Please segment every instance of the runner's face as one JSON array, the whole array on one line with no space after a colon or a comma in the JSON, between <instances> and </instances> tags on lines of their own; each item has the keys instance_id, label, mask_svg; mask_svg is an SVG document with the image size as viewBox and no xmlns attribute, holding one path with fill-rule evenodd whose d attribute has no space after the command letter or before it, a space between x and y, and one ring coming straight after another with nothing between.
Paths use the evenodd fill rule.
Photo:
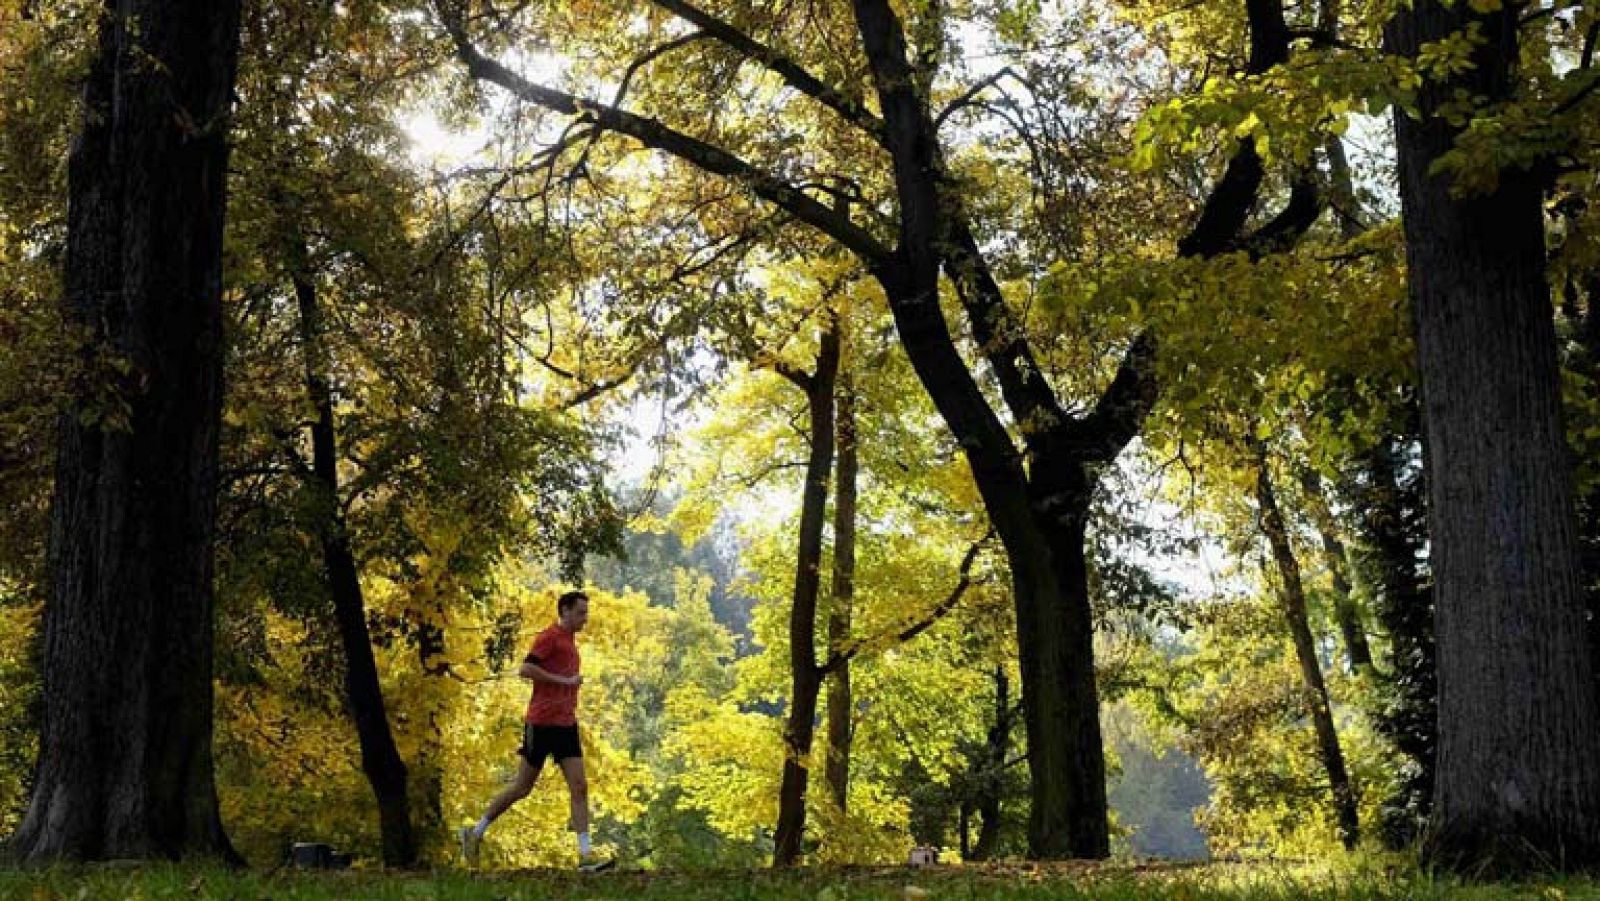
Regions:
<instances>
[{"instance_id":1,"label":"runner's face","mask_svg":"<svg viewBox=\"0 0 1600 901\"><path fill-rule=\"evenodd\" d=\"M562 625L572 632L578 632L585 626L588 620L588 611L589 603L587 599L578 599L566 612L562 619Z\"/></svg>"}]
</instances>

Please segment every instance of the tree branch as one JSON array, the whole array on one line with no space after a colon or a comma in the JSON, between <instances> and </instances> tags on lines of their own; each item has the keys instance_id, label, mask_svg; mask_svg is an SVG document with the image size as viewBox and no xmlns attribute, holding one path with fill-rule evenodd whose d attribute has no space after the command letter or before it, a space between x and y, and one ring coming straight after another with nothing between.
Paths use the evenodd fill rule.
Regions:
<instances>
[{"instance_id":1,"label":"tree branch","mask_svg":"<svg viewBox=\"0 0 1600 901\"><path fill-rule=\"evenodd\" d=\"M879 265L891 254L878 240L845 216L731 153L673 129L661 122L529 81L478 50L456 14L446 7L451 0L435 0L435 8L456 46L457 53L473 78L495 84L521 99L545 108L592 122L597 127L627 135L645 145L667 153L709 173L743 184L759 197L778 206L842 244L871 266Z\"/></svg>"},{"instance_id":2,"label":"tree branch","mask_svg":"<svg viewBox=\"0 0 1600 901\"><path fill-rule=\"evenodd\" d=\"M756 368L766 368L789 381L809 396L814 390L815 376L800 369L779 358L771 357L755 361Z\"/></svg>"},{"instance_id":3,"label":"tree branch","mask_svg":"<svg viewBox=\"0 0 1600 901\"><path fill-rule=\"evenodd\" d=\"M819 669L820 673L825 676L841 668L852 660L866 647L874 647L884 644L902 644L916 637L956 607L971 584L971 569L983 546L990 541L995 533L992 526L985 535L969 547L960 565L958 581L946 598L920 619L887 636L871 639L853 641L843 648L837 649Z\"/></svg>"},{"instance_id":4,"label":"tree branch","mask_svg":"<svg viewBox=\"0 0 1600 901\"><path fill-rule=\"evenodd\" d=\"M1223 175L1210 192L1193 227L1178 243L1178 256L1205 259L1233 250L1234 240L1242 229L1257 201L1260 186L1265 173L1253 139L1246 137L1229 160Z\"/></svg>"},{"instance_id":5,"label":"tree branch","mask_svg":"<svg viewBox=\"0 0 1600 901\"><path fill-rule=\"evenodd\" d=\"M1159 395L1159 385L1156 375L1157 339L1148 327L1137 335L1126 351L1113 380L1088 416L1064 424L1056 435L1074 458L1094 463L1110 463L1138 433Z\"/></svg>"},{"instance_id":6,"label":"tree branch","mask_svg":"<svg viewBox=\"0 0 1600 901\"><path fill-rule=\"evenodd\" d=\"M1587 84L1576 91L1554 109L1553 114L1560 115L1569 111L1600 89L1600 76L1591 77ZM1593 48L1591 44L1588 48L1588 53L1592 58ZM1581 71L1588 71L1586 67Z\"/></svg>"},{"instance_id":7,"label":"tree branch","mask_svg":"<svg viewBox=\"0 0 1600 901\"><path fill-rule=\"evenodd\" d=\"M707 34L782 78L789 86L833 110L847 121L869 134L881 144L884 139L884 124L856 100L820 80L791 58L756 40L726 21L719 19L683 0L650 0L655 4L703 30Z\"/></svg>"},{"instance_id":8,"label":"tree branch","mask_svg":"<svg viewBox=\"0 0 1600 901\"><path fill-rule=\"evenodd\" d=\"M978 94L997 83L1006 76L1016 77L1016 73L1008 66L1003 68L973 85L959 97L947 104L937 115L934 120L934 130L938 130L949 116L970 103Z\"/></svg>"},{"instance_id":9,"label":"tree branch","mask_svg":"<svg viewBox=\"0 0 1600 901\"><path fill-rule=\"evenodd\" d=\"M1303 172L1294 179L1289 200L1280 213L1240 243L1253 260L1287 249L1309 230L1321 214L1323 207L1322 197L1316 182L1309 173Z\"/></svg>"},{"instance_id":10,"label":"tree branch","mask_svg":"<svg viewBox=\"0 0 1600 901\"><path fill-rule=\"evenodd\" d=\"M1213 187L1193 228L1179 243L1179 256L1208 258L1241 248L1239 235L1259 199L1260 187L1265 175L1264 166L1253 138L1245 138L1230 159L1222 177ZM1250 53L1246 68L1246 75L1258 76L1288 61L1292 34L1285 19L1281 0L1245 0L1250 32ZM1300 235L1321 211L1314 184L1303 186L1297 179L1288 208L1260 231L1255 238L1277 242ZM1292 230L1305 218L1307 200L1314 213L1298 232Z\"/></svg>"},{"instance_id":11,"label":"tree branch","mask_svg":"<svg viewBox=\"0 0 1600 901\"><path fill-rule=\"evenodd\" d=\"M612 101L612 106L620 106L625 98L633 77L645 66L666 54L696 41L711 38L708 32L701 30L678 37L653 48L631 62L625 71Z\"/></svg>"},{"instance_id":12,"label":"tree branch","mask_svg":"<svg viewBox=\"0 0 1600 901\"><path fill-rule=\"evenodd\" d=\"M975 339L983 356L990 364L1000 385L1002 396L1025 435L1057 427L1066 417L1044 375L1020 326L1015 323L1000 288L977 242L958 200L952 196L946 202L953 208L950 214L949 237L942 255L946 272L955 284Z\"/></svg>"}]
</instances>

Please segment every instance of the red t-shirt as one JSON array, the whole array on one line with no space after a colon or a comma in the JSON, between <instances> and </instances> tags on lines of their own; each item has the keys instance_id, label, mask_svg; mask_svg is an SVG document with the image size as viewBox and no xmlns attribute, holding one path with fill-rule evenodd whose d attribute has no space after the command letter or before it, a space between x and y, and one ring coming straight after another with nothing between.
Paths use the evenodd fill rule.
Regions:
<instances>
[{"instance_id":1,"label":"red t-shirt","mask_svg":"<svg viewBox=\"0 0 1600 901\"><path fill-rule=\"evenodd\" d=\"M578 686L569 686L535 680L532 694L525 717L526 722L533 725L560 726L575 726ZM524 662L532 662L550 673L562 676L573 676L579 674L580 658L573 634L557 623L538 634Z\"/></svg>"}]
</instances>

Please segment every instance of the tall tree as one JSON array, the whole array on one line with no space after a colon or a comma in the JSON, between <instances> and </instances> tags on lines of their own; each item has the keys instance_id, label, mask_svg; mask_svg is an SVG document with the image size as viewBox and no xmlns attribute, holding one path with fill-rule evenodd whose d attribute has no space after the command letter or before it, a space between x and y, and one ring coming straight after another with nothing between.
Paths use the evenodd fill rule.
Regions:
<instances>
[{"instance_id":1,"label":"tall tree","mask_svg":"<svg viewBox=\"0 0 1600 901\"><path fill-rule=\"evenodd\" d=\"M408 773L396 747L387 714L368 627L368 614L341 498L337 428L324 335L323 312L314 273L309 269L309 251L298 233L290 239L291 281L297 304L306 393L316 418L310 423L312 462L309 472L301 469L321 516L317 535L322 551L324 577L344 655L345 702L357 730L363 768L378 805L384 863L393 866L409 866L416 861L418 851L407 791Z\"/></svg>"},{"instance_id":2,"label":"tall tree","mask_svg":"<svg viewBox=\"0 0 1600 901\"><path fill-rule=\"evenodd\" d=\"M45 703L38 766L28 813L12 843L23 860L234 856L218 814L212 764L213 558L222 380L221 250L226 201L229 115L238 56L239 0L121 0L104 4L95 59L87 75L81 130L69 163L69 216L63 315L79 343L80 372L60 419L50 540L50 582L43 656Z\"/></svg>"},{"instance_id":3,"label":"tall tree","mask_svg":"<svg viewBox=\"0 0 1600 901\"><path fill-rule=\"evenodd\" d=\"M895 213L856 216L820 201L806 188L746 159L727 134L698 136L609 103L598 103L527 79L485 54L474 39L470 3L438 0L436 8L470 74L525 101L631 137L709 174L736 183L853 254L884 290L912 367L961 447L1012 567L1032 789L1030 851L1037 857L1105 857L1109 852L1104 763L1093 661L1093 623L1084 540L1097 475L1137 434L1156 397L1154 334L1143 332L1121 344L1120 366L1085 413L1075 414L1058 397L1001 290L938 129L958 103L937 110L931 90L950 24L937 4L903 17L885 0L854 2L851 40L865 57L880 114L852 98L864 93L827 83L798 58L740 28L738 8L723 17L680 0L655 3L744 61L756 64L842 121L848 135L841 146L863 141L888 164L872 175L883 193L870 207ZM1266 172L1249 138L1241 143L1179 253L1201 258L1234 251L1265 252L1304 231L1319 212L1314 191L1301 181L1282 215L1245 234ZM1005 411L1023 436L1020 448L959 349L939 302L941 273L954 281L973 339L997 379ZM1290 36L1280 3L1250 0L1251 47L1247 73L1260 74L1287 60ZM689 41L679 36L639 56L629 74ZM841 177L849 190L861 191L858 179Z\"/></svg>"},{"instance_id":4,"label":"tall tree","mask_svg":"<svg viewBox=\"0 0 1600 901\"><path fill-rule=\"evenodd\" d=\"M1398 111L1395 121L1411 297L1416 330L1427 457L1438 660L1438 771L1427 857L1443 865L1462 868L1592 865L1600 858L1600 710L1579 586L1573 487L1564 434L1538 172L1492 163L1486 180L1448 159L1464 130L1460 96L1496 105L1514 99L1518 85L1520 8L1423 1L1399 11L1386 30L1392 52L1418 60L1426 77L1419 90L1416 118ZM1419 53L1465 36L1462 64L1431 71Z\"/></svg>"},{"instance_id":5,"label":"tall tree","mask_svg":"<svg viewBox=\"0 0 1600 901\"><path fill-rule=\"evenodd\" d=\"M851 371L845 367L837 379L836 418L836 438L837 470L834 495L833 526L832 589L828 611L827 634L830 655L841 654L851 634L855 588L856 544L860 458L855 410L858 400ZM827 696L827 753L825 775L831 799L841 812L847 809L854 708L850 663L846 660L830 674Z\"/></svg>"},{"instance_id":6,"label":"tall tree","mask_svg":"<svg viewBox=\"0 0 1600 901\"><path fill-rule=\"evenodd\" d=\"M1354 850L1360 835L1356 793L1345 762L1332 712L1331 699L1316 651L1315 640L1310 627L1300 565L1294 552L1285 520L1276 498L1265 443L1259 440L1250 440L1256 479L1256 496L1262 530L1267 538L1280 581L1281 605L1301 671L1308 707L1317 739L1318 750L1333 798L1341 841L1347 850Z\"/></svg>"},{"instance_id":7,"label":"tall tree","mask_svg":"<svg viewBox=\"0 0 1600 901\"><path fill-rule=\"evenodd\" d=\"M819 336L815 371L806 374L783 366L779 371L805 393L809 420L807 457L789 624L791 687L784 736L786 745L775 839L774 866L791 866L799 861L804 833L810 754L814 736L817 703L824 674L816 659L816 617L821 581L822 550L829 482L834 459L834 395L841 355L839 318L830 312Z\"/></svg>"}]
</instances>

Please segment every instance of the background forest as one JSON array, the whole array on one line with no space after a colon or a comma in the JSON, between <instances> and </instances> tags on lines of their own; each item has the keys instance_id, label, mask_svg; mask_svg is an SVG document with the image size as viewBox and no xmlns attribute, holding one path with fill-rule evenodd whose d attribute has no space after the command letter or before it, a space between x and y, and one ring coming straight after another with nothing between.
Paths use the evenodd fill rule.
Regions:
<instances>
[{"instance_id":1,"label":"background forest","mask_svg":"<svg viewBox=\"0 0 1600 901\"><path fill-rule=\"evenodd\" d=\"M216 435L212 620L203 652L215 706L209 753L225 840L251 865L276 865L292 841L324 841L387 864L453 863L456 837L512 773L527 688L516 666L569 587L591 592L580 719L600 842L623 862L659 869L902 862L913 845L936 845L950 862L1016 857L1333 858L1360 848L1410 849L1430 834L1440 741L1445 667L1498 672L1499 649L1435 653L1439 548L1456 561L1522 560L1515 517L1439 510L1441 496L1511 498L1567 523L1562 629L1516 600L1494 621L1441 618L1439 630L1584 658L1547 671L1593 706L1600 471L1600 221L1597 217L1596 8L1585 1L1280 0L247 0L237 7L237 65L214 120L183 104L167 118L189 139L226 141ZM94 294L70 263L94 217L73 214L97 131L121 122L93 101L114 35L127 71L158 84L183 68L138 41L164 27L150 4L0 0L0 834L79 858L116 843L54 844L27 821L30 797L49 781L46 610L74 559L62 468L88 435L140 434L151 346L105 339L117 316L60 301ZM1458 305L1437 316L1417 293L1507 284L1521 276L1553 361L1546 410L1513 391L1544 371L1494 344L1516 330ZM485 844L485 868L567 865L566 793L549 773ZM1567 480L1566 500L1489 480L1478 465ZM137 687L154 669L108 637L107 677ZM1486 430L1481 457L1436 457L1470 442L1440 425L1446 412ZM127 218L118 252L183 239ZM1433 322L1464 323L1473 341L1413 340ZM1480 544L1441 535L1440 522L1492 524ZM1494 385L1482 407L1449 386Z\"/></svg>"}]
</instances>

